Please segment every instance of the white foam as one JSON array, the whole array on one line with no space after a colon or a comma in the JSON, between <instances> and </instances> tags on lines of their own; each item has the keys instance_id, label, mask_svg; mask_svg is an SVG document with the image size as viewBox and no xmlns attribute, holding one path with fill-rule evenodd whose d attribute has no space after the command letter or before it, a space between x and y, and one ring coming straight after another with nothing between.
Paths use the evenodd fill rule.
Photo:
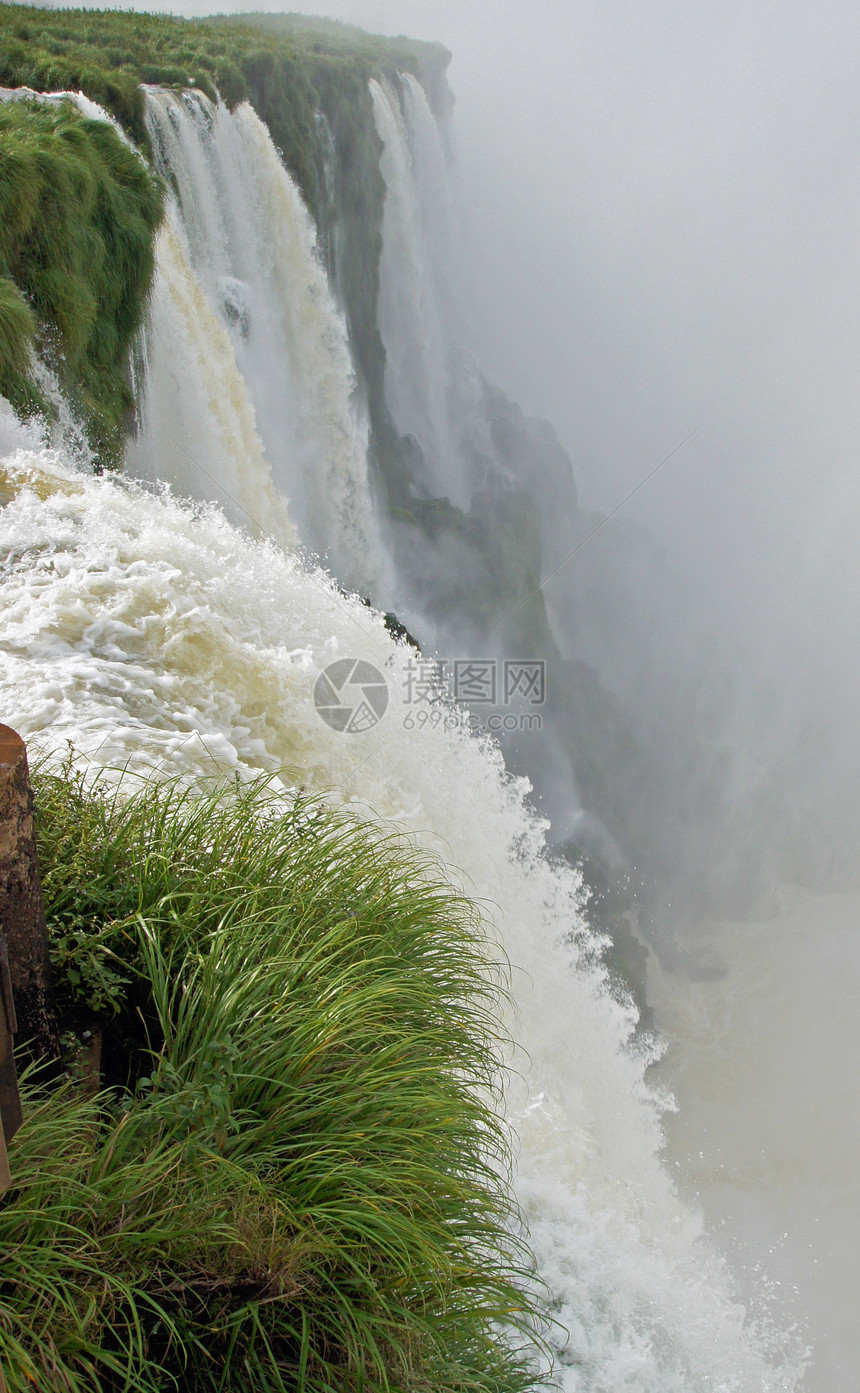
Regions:
<instances>
[{"instance_id":1,"label":"white foam","mask_svg":"<svg viewBox=\"0 0 860 1393\"><path fill-rule=\"evenodd\" d=\"M796 1388L800 1362L733 1298L730 1274L702 1234L698 1216L677 1198L659 1157L661 1100L645 1082L646 1059L630 1048L636 1013L609 996L582 907L581 882L571 869L552 869L542 857L543 829L524 805L525 784L507 776L497 751L457 728L416 726L405 680L412 651L395 646L378 615L340 594L326 575L304 569L295 555L236 530L212 506L184 504L127 483L78 475L36 449L20 448L4 462L4 481L13 497L0 512L0 592L5 642L0 664L4 720L57 750L69 739L82 754L102 765L175 773L278 771L285 784L322 790L365 813L394 821L445 858L454 875L489 907L512 964L515 1005L509 1024L520 1046L507 1097L508 1115L521 1136L517 1193L525 1207L538 1260L569 1336L560 1339L559 1385L567 1391L752 1393ZM314 684L322 667L348 656L366 659L384 673L391 701L379 724L359 735L340 734L322 721L313 701Z\"/></svg>"}]
</instances>

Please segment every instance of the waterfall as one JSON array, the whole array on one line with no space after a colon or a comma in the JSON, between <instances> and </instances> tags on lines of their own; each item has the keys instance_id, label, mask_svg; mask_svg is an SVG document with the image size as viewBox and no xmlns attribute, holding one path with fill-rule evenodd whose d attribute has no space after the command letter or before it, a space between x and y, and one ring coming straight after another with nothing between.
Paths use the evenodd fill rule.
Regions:
<instances>
[{"instance_id":1,"label":"waterfall","mask_svg":"<svg viewBox=\"0 0 860 1393\"><path fill-rule=\"evenodd\" d=\"M648 1393L791 1390L799 1368L762 1321L733 1298L730 1274L702 1232L698 1216L679 1201L660 1158L662 1100L647 1083L648 1053L634 1041L634 1009L612 997L584 911L579 876L543 857L544 827L526 808L526 784L507 775L496 747L475 739L465 726L410 721L409 649L394 645L378 614L339 592L332 580L271 540L236 528L211 504L185 502L128 480L87 477L1 417L0 528L0 594L6 641L0 664L4 718L35 742L61 752L69 739L81 756L107 768L197 776L218 771L245 777L269 769L288 784L326 791L363 814L390 819L444 859L452 876L483 904L513 964L514 1005L509 1025L518 1044L505 1106L520 1140L517 1190L559 1321L557 1383L567 1393L632 1389ZM341 733L322 721L313 701L316 677L330 662L358 656L384 675L390 701L382 719L360 734Z\"/></svg>"},{"instance_id":2,"label":"waterfall","mask_svg":"<svg viewBox=\"0 0 860 1393\"><path fill-rule=\"evenodd\" d=\"M189 263L190 257L177 205L172 199L156 243L156 270L150 299L148 327L143 342L142 386L139 399L142 428L129 453L131 469L146 478L167 480L184 495L218 502L235 522L249 526L254 533L271 535L289 547L297 541L284 496L276 490L257 427L254 409L228 334Z\"/></svg>"},{"instance_id":3,"label":"waterfall","mask_svg":"<svg viewBox=\"0 0 860 1393\"><path fill-rule=\"evenodd\" d=\"M177 192L168 210L168 230L158 245L157 278L145 343L147 385L135 465L148 477L176 478L197 497L213 497L250 518L262 530L284 539L283 510L272 505L272 483L288 502L299 540L311 551L325 558L344 583L372 590L381 562L368 480L366 412L358 396L345 323L337 309L317 252L316 231L296 185L284 167L265 127L251 107L243 103L232 113L194 90L180 94L147 89L147 122L158 167ZM210 352L218 365L204 392L220 416L214 440L209 425L200 426L198 393L187 393L184 357L193 378ZM233 439L243 442L241 476L225 462L223 447ZM165 405L164 388L173 382L172 401Z\"/></svg>"},{"instance_id":4,"label":"waterfall","mask_svg":"<svg viewBox=\"0 0 860 1393\"><path fill-rule=\"evenodd\" d=\"M378 322L386 353L385 397L398 431L417 440L425 463L425 483L431 492L444 493L458 504L469 503L468 484L464 482L462 452L451 417L456 365L452 360L445 278L440 273L442 252L448 240L447 183L440 172L432 141L424 140L420 148L429 171L424 181L403 109L392 89L373 80L370 84L376 124L383 146L380 165L387 190L383 215ZM441 246L434 254L434 232L440 236ZM414 106L410 85L404 88Z\"/></svg>"},{"instance_id":5,"label":"waterfall","mask_svg":"<svg viewBox=\"0 0 860 1393\"><path fill-rule=\"evenodd\" d=\"M5 643L0 658L4 720L46 751L63 754L69 740L83 763L150 777L270 774L284 785L322 791L364 816L388 819L443 860L452 879L480 902L512 965L511 1034L516 1042L504 1107L519 1144L516 1190L555 1315L556 1386L568 1393L789 1393L799 1385L804 1357L796 1339L776 1333L765 1304L745 1306L697 1211L679 1198L662 1158L661 1115L671 1103L650 1081L656 1053L636 1032L636 1010L610 989L599 938L588 925L579 873L546 857L545 826L528 807L528 784L507 774L497 746L473 736L464 720L416 722L411 698L415 653L392 642L379 614L341 592L331 575L302 558L297 542L328 560L338 579L385 593L367 469L365 416L355 385L346 330L318 258L313 224L262 123L247 105L231 113L197 93L150 91L146 93L149 127L158 164L173 189L156 249L156 274L139 362L139 429L128 461L140 479L93 478L64 448L49 449L0 402L0 594ZM468 504L488 423L469 401L479 393L462 348L446 249L451 232L441 137L420 83L406 76L399 91L371 83L386 188L379 316L387 357L385 391L397 428L422 446L429 488ZM329 663L356 657L372 664L383 677L389 702L382 718L356 734L337 730L320 718L314 684Z\"/></svg>"},{"instance_id":6,"label":"waterfall","mask_svg":"<svg viewBox=\"0 0 860 1393\"><path fill-rule=\"evenodd\" d=\"M465 295L460 281L456 221L445 138L421 85L411 73L401 74L398 86L370 81L376 127L383 146L380 165L386 188L383 216L378 323L386 354L385 399L399 432L416 440L425 466L421 482L429 493L447 496L465 509L478 489L517 486L516 473L500 455L493 438L484 380L477 363L461 307Z\"/></svg>"}]
</instances>

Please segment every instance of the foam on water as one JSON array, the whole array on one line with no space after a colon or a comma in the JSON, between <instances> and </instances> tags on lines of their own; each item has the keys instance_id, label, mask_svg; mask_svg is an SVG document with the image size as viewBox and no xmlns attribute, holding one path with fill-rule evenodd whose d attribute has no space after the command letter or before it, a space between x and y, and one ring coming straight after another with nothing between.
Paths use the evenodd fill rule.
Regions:
<instances>
[{"instance_id":1,"label":"foam on water","mask_svg":"<svg viewBox=\"0 0 860 1393\"><path fill-rule=\"evenodd\" d=\"M497 750L456 727L411 722L405 669L412 652L393 643L378 615L339 593L330 579L269 540L255 540L229 523L212 505L183 503L135 484L77 473L28 437L6 430L0 514L0 602L5 640L0 666L4 720L58 752L69 739L82 756L100 765L171 774L278 772L285 784L319 790L365 814L392 820L443 857L453 876L486 905L513 965L514 1010L509 1024L519 1046L507 1098L507 1112L520 1137L517 1192L525 1211L542 1275L553 1291L559 1322L557 1379L565 1392L756 1393L797 1387L798 1353L734 1299L729 1272L707 1241L696 1213L678 1199L661 1161L660 1100L645 1080L648 1057L634 1046L635 1011L610 996L583 910L581 884L571 868L552 868L543 857L543 828L524 804L525 784L507 776ZM317 675L330 661L364 658L385 674L390 700L382 720L361 734L338 733L322 721L312 698Z\"/></svg>"},{"instance_id":2,"label":"foam on water","mask_svg":"<svg viewBox=\"0 0 860 1393\"><path fill-rule=\"evenodd\" d=\"M161 241L157 250L158 279L149 317L146 350L150 379L136 460L144 474L171 479L176 453L183 453L182 478L196 497L213 497L210 457L197 437L198 395L186 389L182 356L187 354L192 375L209 347L220 360L229 346L253 411L257 443L242 467L248 480L253 471L268 490L271 477L289 503L301 542L328 561L344 582L370 590L376 580L381 558L367 472L367 416L358 393L344 321L335 304L317 249L317 233L296 185L282 163L265 126L246 102L232 112L195 91L178 94L150 88L147 93L147 121L158 165L178 191L168 211L174 246ZM183 344L175 342L175 290L165 290L165 280L175 284L175 242L181 238L186 278L193 277L196 301L207 301L207 312L187 322ZM266 532L270 530L267 511L234 479L238 502ZM162 393L172 377L189 404L169 421ZM222 396L217 378L208 392L213 401Z\"/></svg>"}]
</instances>

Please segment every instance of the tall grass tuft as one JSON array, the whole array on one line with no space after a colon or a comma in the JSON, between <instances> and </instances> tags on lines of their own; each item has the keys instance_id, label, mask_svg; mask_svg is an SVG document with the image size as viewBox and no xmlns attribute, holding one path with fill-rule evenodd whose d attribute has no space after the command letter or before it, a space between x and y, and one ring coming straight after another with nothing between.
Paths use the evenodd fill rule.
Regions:
<instances>
[{"instance_id":1,"label":"tall grass tuft","mask_svg":"<svg viewBox=\"0 0 860 1393\"><path fill-rule=\"evenodd\" d=\"M306 1390L311 1393L519 1390L534 1386L536 1308L531 1268L507 1186L509 1137L499 1119L502 973L474 908L412 846L314 800L276 803L262 787L218 789L205 796L148 786L129 799L101 798L68 772L37 781L37 815L49 924L55 945L68 1003L114 976L100 1007L107 1026L105 1076L112 1086L95 1097L30 1095L25 1124L12 1144L11 1165L23 1183L0 1204L0 1250L15 1256L0 1275L0 1356L10 1389L37 1386L78 1389ZM75 966L91 955L85 982Z\"/></svg>"},{"instance_id":2,"label":"tall grass tuft","mask_svg":"<svg viewBox=\"0 0 860 1393\"><path fill-rule=\"evenodd\" d=\"M21 345L39 325L42 345L89 428L90 439L105 465L121 461L125 416L133 403L127 377L127 353L140 322L153 267L153 232L161 217L161 189L138 156L120 140L110 123L85 119L69 101L55 106L21 100L0 103L0 275L0 390L20 408L28 406L26 381L21 372Z\"/></svg>"},{"instance_id":3,"label":"tall grass tuft","mask_svg":"<svg viewBox=\"0 0 860 1393\"><path fill-rule=\"evenodd\" d=\"M36 330L36 324L32 311L10 277L0 275L0 378L10 384L18 381L26 367Z\"/></svg>"}]
</instances>

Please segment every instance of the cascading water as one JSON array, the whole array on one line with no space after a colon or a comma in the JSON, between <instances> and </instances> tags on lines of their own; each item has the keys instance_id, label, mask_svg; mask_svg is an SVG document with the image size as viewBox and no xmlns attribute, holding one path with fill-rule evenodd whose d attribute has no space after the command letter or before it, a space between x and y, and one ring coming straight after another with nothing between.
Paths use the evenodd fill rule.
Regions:
<instances>
[{"instance_id":1,"label":"cascading water","mask_svg":"<svg viewBox=\"0 0 860 1393\"><path fill-rule=\"evenodd\" d=\"M358 401L345 324L337 310L317 253L315 229L295 184L281 162L264 125L246 103L231 112L195 91L178 94L152 89L147 92L147 121L158 165L178 190L158 249L156 282L146 338L148 379L135 466L149 478L176 478L197 497L213 497L247 515L264 531L283 537L283 524L271 499L270 476L289 505L301 541L313 552L325 556L343 582L372 590L380 557L368 486L366 414ZM196 397L185 390L186 370L196 376L210 354L217 360L207 394L218 416L216 442L198 413ZM242 466L229 465L233 436L244 442ZM189 313L191 297L201 313Z\"/></svg>"},{"instance_id":2,"label":"cascading water","mask_svg":"<svg viewBox=\"0 0 860 1393\"><path fill-rule=\"evenodd\" d=\"M392 819L442 856L467 889L486 905L514 967L515 1014L510 1024L519 1046L506 1105L521 1142L517 1185L539 1263L556 1301L559 1386L572 1393L588 1390L679 1393L683 1390L791 1390L798 1370L732 1297L729 1275L703 1238L697 1216L679 1202L660 1160L659 1100L644 1081L648 1058L631 1046L636 1013L611 997L583 914L580 881L571 869L553 869L542 855L543 829L524 806L524 786L506 776L498 753L465 731L409 721L408 650L394 645L379 617L269 541L253 541L209 505L187 505L134 484L84 477L24 437L14 450L7 422L0 538L4 563L0 592L7 640L0 667L5 718L28 736L61 750L66 739L97 765L196 774L278 771L285 783L325 790L371 815ZM384 672L391 701L381 722L359 735L339 733L322 722L312 699L315 677L328 662L361 655Z\"/></svg>"},{"instance_id":3,"label":"cascading water","mask_svg":"<svg viewBox=\"0 0 860 1393\"><path fill-rule=\"evenodd\" d=\"M4 719L54 752L71 740L79 756L105 768L188 775L273 773L287 785L324 790L366 815L391 819L444 859L454 879L485 905L513 966L512 1033L518 1044L505 1107L519 1138L518 1193L558 1321L556 1382L567 1393L788 1392L797 1387L803 1360L798 1350L734 1297L731 1275L703 1232L698 1215L679 1200L660 1157L663 1099L646 1081L652 1056L635 1035L636 1011L613 996L586 918L579 876L544 856L544 827L526 807L526 785L507 776L498 751L455 722L417 723L410 703L409 650L395 645L377 614L341 594L329 576L304 564L293 549L285 493L302 540L330 553L344 579L373 548L363 442L344 331L316 258L307 217L262 125L247 107L230 114L198 97L149 93L152 136L180 191L160 237L144 368L143 428L134 453L137 468L183 492L232 508L237 528L210 502L183 502L144 484L90 477L0 412L0 598L6 638L0 669ZM358 735L338 732L321 720L312 696L318 672L338 658L370 660L385 676L390 699L383 719ZM392 98L376 89L377 122L393 122L382 163L407 149ZM403 295L420 306L422 268L407 247L396 274L419 276ZM435 440L451 429L447 406L439 406ZM423 91L407 83L420 125ZM277 447L279 421L290 446Z\"/></svg>"},{"instance_id":4,"label":"cascading water","mask_svg":"<svg viewBox=\"0 0 860 1393\"><path fill-rule=\"evenodd\" d=\"M386 400L400 434L415 437L426 460L435 461L445 456L449 433L447 417L448 388L440 319L427 272L427 262L406 131L397 100L376 81L370 82L376 125L383 143L381 167L388 191L383 216L383 249L381 258L378 321L386 352L385 385Z\"/></svg>"},{"instance_id":5,"label":"cascading water","mask_svg":"<svg viewBox=\"0 0 860 1393\"><path fill-rule=\"evenodd\" d=\"M481 408L479 377L464 350L465 337L459 324L457 287L452 282L452 223L449 187L440 133L420 83L408 73L402 77L403 106L392 88L370 81L376 125L383 147L380 165L386 186L378 313L379 326L386 352L385 398L400 434L416 439L425 462L423 482L428 491L448 495L456 504L468 506L474 489L482 482L475 474L474 457L489 452Z\"/></svg>"},{"instance_id":6,"label":"cascading water","mask_svg":"<svg viewBox=\"0 0 860 1393\"><path fill-rule=\"evenodd\" d=\"M228 333L191 268L184 230L175 201L171 201L156 243L156 271L150 299L148 324L142 347L141 433L130 451L130 468L146 478L167 480L184 495L219 502L232 520L293 546L297 540L284 497L275 489L244 376L239 373Z\"/></svg>"}]
</instances>

